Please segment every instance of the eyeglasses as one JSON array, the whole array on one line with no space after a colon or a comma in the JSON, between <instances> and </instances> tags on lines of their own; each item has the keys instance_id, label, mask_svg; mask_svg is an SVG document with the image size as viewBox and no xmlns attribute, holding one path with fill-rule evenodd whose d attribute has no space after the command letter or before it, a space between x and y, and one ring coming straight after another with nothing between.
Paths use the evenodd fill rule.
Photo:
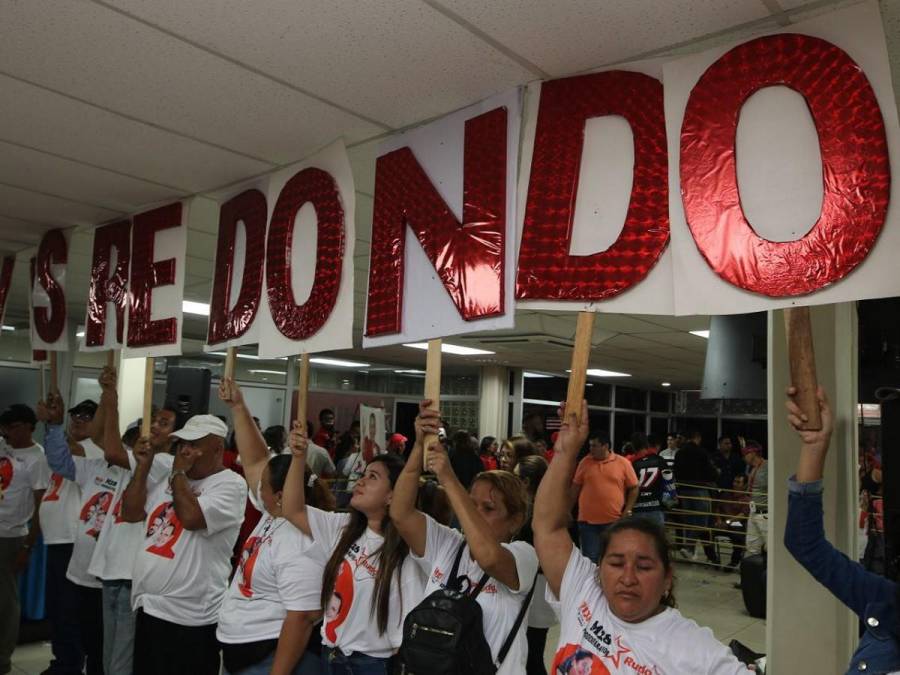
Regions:
<instances>
[{"instance_id":1,"label":"eyeglasses","mask_svg":"<svg viewBox=\"0 0 900 675\"><path fill-rule=\"evenodd\" d=\"M77 421L88 422L93 421L94 415L89 413L70 413L71 419Z\"/></svg>"}]
</instances>

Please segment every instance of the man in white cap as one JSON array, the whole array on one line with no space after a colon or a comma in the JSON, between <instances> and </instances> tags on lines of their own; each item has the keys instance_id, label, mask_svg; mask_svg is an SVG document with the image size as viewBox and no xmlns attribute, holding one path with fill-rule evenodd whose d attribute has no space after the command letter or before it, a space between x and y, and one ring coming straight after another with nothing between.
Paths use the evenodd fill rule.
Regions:
<instances>
[{"instance_id":1,"label":"man in white cap","mask_svg":"<svg viewBox=\"0 0 900 675\"><path fill-rule=\"evenodd\" d=\"M122 512L124 519L134 522L144 521L144 537L136 558L133 576L132 603L137 612L134 660L134 675L173 673L182 673L218 675L220 666L219 653L215 632L218 612L231 570L230 558L243 519L247 492L246 483L239 475L225 468L222 461L227 426L213 415L195 415L172 437L180 443L169 479L147 491L147 480L153 456L147 439L141 439L134 451L137 463L132 480L124 494Z\"/></svg>"}]
</instances>

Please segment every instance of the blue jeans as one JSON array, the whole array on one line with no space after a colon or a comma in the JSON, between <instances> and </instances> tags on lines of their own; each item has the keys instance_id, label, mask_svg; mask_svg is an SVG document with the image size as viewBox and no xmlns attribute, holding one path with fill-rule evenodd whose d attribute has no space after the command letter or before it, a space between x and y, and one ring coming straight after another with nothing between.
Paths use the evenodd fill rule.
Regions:
<instances>
[{"instance_id":1,"label":"blue jeans","mask_svg":"<svg viewBox=\"0 0 900 675\"><path fill-rule=\"evenodd\" d=\"M612 524L595 524L583 522L578 522L578 529L581 553L593 562L597 563L599 557L601 534Z\"/></svg>"},{"instance_id":2,"label":"blue jeans","mask_svg":"<svg viewBox=\"0 0 900 675\"><path fill-rule=\"evenodd\" d=\"M324 674L329 675L388 675L390 671L390 659L374 657L359 653L354 653L348 656L343 654L340 650L323 646Z\"/></svg>"},{"instance_id":3,"label":"blue jeans","mask_svg":"<svg viewBox=\"0 0 900 675\"><path fill-rule=\"evenodd\" d=\"M322 660L317 654L307 651L302 656L291 672L294 675L322 675L324 671ZM275 657L275 651L273 651L263 660L246 668L240 670L232 673L223 667L223 675L267 675L271 672Z\"/></svg>"},{"instance_id":4,"label":"blue jeans","mask_svg":"<svg viewBox=\"0 0 900 675\"><path fill-rule=\"evenodd\" d=\"M50 626L52 658L48 671L56 675L72 675L83 672L85 658L81 645L80 630L78 618L79 606L78 587L65 576L73 549L73 544L53 544L47 546L46 599L46 613Z\"/></svg>"},{"instance_id":5,"label":"blue jeans","mask_svg":"<svg viewBox=\"0 0 900 675\"><path fill-rule=\"evenodd\" d=\"M131 606L131 580L114 580L112 581L103 581L102 595L103 601L103 663L105 675L131 675L133 659L135 626L135 616Z\"/></svg>"}]
</instances>

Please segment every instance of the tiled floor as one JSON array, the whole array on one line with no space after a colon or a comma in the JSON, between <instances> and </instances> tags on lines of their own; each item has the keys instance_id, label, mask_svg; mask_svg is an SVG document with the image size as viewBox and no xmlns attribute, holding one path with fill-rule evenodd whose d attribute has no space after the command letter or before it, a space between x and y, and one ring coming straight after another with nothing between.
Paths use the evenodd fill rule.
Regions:
<instances>
[{"instance_id":1,"label":"tiled floor","mask_svg":"<svg viewBox=\"0 0 900 675\"><path fill-rule=\"evenodd\" d=\"M698 565L677 563L675 591L680 610L684 615L712 629L717 638L726 644L732 639L736 639L757 652L765 652L765 621L752 618L746 613L740 591L733 588L733 584L738 580L738 574L722 572ZM39 675L47 666L50 659L49 645L45 643L37 643L18 647L13 656L13 675ZM558 626L549 631L545 655L547 663L551 662L558 638Z\"/></svg>"}]
</instances>

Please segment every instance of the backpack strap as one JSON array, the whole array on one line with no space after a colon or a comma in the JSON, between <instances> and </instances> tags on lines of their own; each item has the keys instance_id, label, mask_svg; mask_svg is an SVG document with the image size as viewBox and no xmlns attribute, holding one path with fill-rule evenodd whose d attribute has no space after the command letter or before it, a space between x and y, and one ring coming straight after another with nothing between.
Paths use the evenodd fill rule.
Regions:
<instances>
[{"instance_id":1,"label":"backpack strap","mask_svg":"<svg viewBox=\"0 0 900 675\"><path fill-rule=\"evenodd\" d=\"M463 552L466 548L467 542L463 539L459 547L455 556L453 565L451 569L447 585L449 589L460 591L460 586L458 574L458 570L461 560ZM472 599L475 599L483 589L490 577L485 573L475 587L469 594Z\"/></svg>"},{"instance_id":2,"label":"backpack strap","mask_svg":"<svg viewBox=\"0 0 900 675\"><path fill-rule=\"evenodd\" d=\"M510 650L527 612L535 589L536 582L539 572L537 572L534 577L532 585L523 602L520 608L517 618L500 651L497 658L497 668L501 665Z\"/></svg>"}]
</instances>

